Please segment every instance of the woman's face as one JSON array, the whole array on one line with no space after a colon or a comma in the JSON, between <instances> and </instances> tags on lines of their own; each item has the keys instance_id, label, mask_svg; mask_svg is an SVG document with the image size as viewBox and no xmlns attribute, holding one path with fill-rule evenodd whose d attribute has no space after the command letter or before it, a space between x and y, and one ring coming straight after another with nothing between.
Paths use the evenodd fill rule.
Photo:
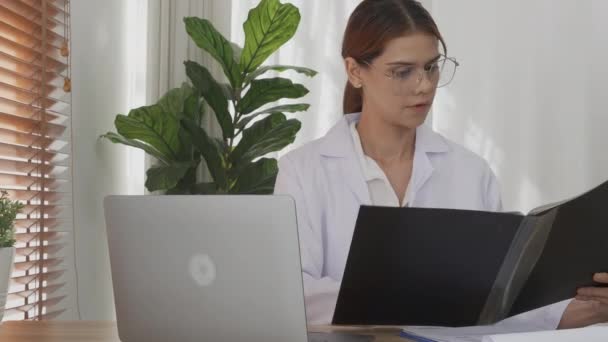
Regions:
<instances>
[{"instance_id":1,"label":"woman's face","mask_svg":"<svg viewBox=\"0 0 608 342\"><path fill-rule=\"evenodd\" d=\"M424 33L412 33L390 41L385 48L383 53L367 65L356 65L352 71L347 60L350 81L363 88L363 109L386 123L406 128L416 128L424 122L432 104L437 87L437 78L432 71L440 55L438 47L438 40L435 36ZM427 74L425 70L431 70Z\"/></svg>"}]
</instances>

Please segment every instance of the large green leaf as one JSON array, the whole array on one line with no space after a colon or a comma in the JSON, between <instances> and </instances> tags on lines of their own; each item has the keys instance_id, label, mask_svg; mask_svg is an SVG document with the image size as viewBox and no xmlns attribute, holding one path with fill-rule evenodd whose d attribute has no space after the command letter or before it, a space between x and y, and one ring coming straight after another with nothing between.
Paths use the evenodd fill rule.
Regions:
<instances>
[{"instance_id":1,"label":"large green leaf","mask_svg":"<svg viewBox=\"0 0 608 342\"><path fill-rule=\"evenodd\" d=\"M227 179L225 169L225 163L222 148L215 139L211 138L201 127L191 120L183 119L181 121L181 125L190 136L195 147L203 157L206 162L208 169L216 184L220 187L225 187L227 183Z\"/></svg>"},{"instance_id":2,"label":"large green leaf","mask_svg":"<svg viewBox=\"0 0 608 342\"><path fill-rule=\"evenodd\" d=\"M269 79L252 80L251 86L247 93L239 103L238 110L241 114L247 114L252 112L264 105L284 98L288 98L293 99L302 97L308 94L308 90L301 84L294 84L291 80L283 78L269 78Z\"/></svg>"},{"instance_id":3,"label":"large green leaf","mask_svg":"<svg viewBox=\"0 0 608 342\"><path fill-rule=\"evenodd\" d=\"M236 61L240 61L241 56L242 54L243 48L237 44L233 42L230 43L230 44L233 51L234 59Z\"/></svg>"},{"instance_id":4,"label":"large green leaf","mask_svg":"<svg viewBox=\"0 0 608 342\"><path fill-rule=\"evenodd\" d=\"M240 60L241 69L245 75L255 70L273 53L281 46L292 38L296 31L300 21L300 14L298 8L291 4L282 4L277 0L262 0L258 6L250 11L247 19L243 26L245 33L245 45Z\"/></svg>"},{"instance_id":5,"label":"large green leaf","mask_svg":"<svg viewBox=\"0 0 608 342\"><path fill-rule=\"evenodd\" d=\"M221 127L225 139L231 138L233 134L233 127L232 118L228 109L228 101L224 93L222 86L218 83L215 80L206 68L195 62L189 61L185 61L186 73L194 85L200 92L214 112Z\"/></svg>"},{"instance_id":6,"label":"large green leaf","mask_svg":"<svg viewBox=\"0 0 608 342\"><path fill-rule=\"evenodd\" d=\"M236 98L234 89L232 88L230 84L222 83L223 84L219 84L227 100L231 101L235 99Z\"/></svg>"},{"instance_id":7,"label":"large green leaf","mask_svg":"<svg viewBox=\"0 0 608 342\"><path fill-rule=\"evenodd\" d=\"M184 104L183 113L184 117L192 120L199 124L200 124L205 113L205 107L198 94L193 93L188 97L186 98Z\"/></svg>"},{"instance_id":8,"label":"large green leaf","mask_svg":"<svg viewBox=\"0 0 608 342\"><path fill-rule=\"evenodd\" d=\"M278 168L276 159L271 159L263 158L248 165L239 172L237 180L230 192L237 194L271 194L273 191L276 178L278 172Z\"/></svg>"},{"instance_id":9,"label":"large green leaf","mask_svg":"<svg viewBox=\"0 0 608 342\"><path fill-rule=\"evenodd\" d=\"M243 165L258 157L260 157L272 152L278 151L293 142L297 133L301 127L301 123L295 119L287 120L284 114L280 113L276 113L254 123L250 127L243 131L243 136L239 143L232 153L230 158L236 165Z\"/></svg>"},{"instance_id":10,"label":"large green leaf","mask_svg":"<svg viewBox=\"0 0 608 342\"><path fill-rule=\"evenodd\" d=\"M177 117L180 112L181 114L184 110L184 106L187 100L194 92L191 86L185 83L179 88L175 88L168 91L157 103L165 113L171 114Z\"/></svg>"},{"instance_id":11,"label":"large green leaf","mask_svg":"<svg viewBox=\"0 0 608 342\"><path fill-rule=\"evenodd\" d=\"M152 146L137 140L132 139L128 139L120 135L113 132L109 132L99 137L107 139L114 143L117 143L137 148L142 150L159 160L165 164L169 164L170 157L162 154Z\"/></svg>"},{"instance_id":12,"label":"large green leaf","mask_svg":"<svg viewBox=\"0 0 608 342\"><path fill-rule=\"evenodd\" d=\"M309 104L305 104L295 104L283 105L274 107L252 114L247 115L240 120L239 121L236 126L237 129L243 129L254 119L260 115L278 113L283 113L288 112L292 113L302 111L306 111L310 106Z\"/></svg>"},{"instance_id":13,"label":"large green leaf","mask_svg":"<svg viewBox=\"0 0 608 342\"><path fill-rule=\"evenodd\" d=\"M209 194L213 194L217 193L217 185L213 182L207 182L203 183L198 183L193 185L190 190L192 194L202 194L200 195Z\"/></svg>"},{"instance_id":14,"label":"large green leaf","mask_svg":"<svg viewBox=\"0 0 608 342\"><path fill-rule=\"evenodd\" d=\"M150 191L167 190L175 187L192 166L190 163L175 163L177 164L157 166L149 168L146 173L147 175L147 179L145 184L146 188Z\"/></svg>"},{"instance_id":15,"label":"large green leaf","mask_svg":"<svg viewBox=\"0 0 608 342\"><path fill-rule=\"evenodd\" d=\"M189 162L191 166L186 173L173 188L167 189L164 194L170 195L172 194L179 195L183 195L192 194L191 187L196 184L197 178L197 169L200 162L200 155L197 155L196 159Z\"/></svg>"},{"instance_id":16,"label":"large green leaf","mask_svg":"<svg viewBox=\"0 0 608 342\"><path fill-rule=\"evenodd\" d=\"M244 80L244 84L249 84L252 80L257 78L263 74L269 71L274 71L281 72L289 70L292 70L310 77L313 77L317 75L317 72L311 69L303 67L292 66L282 65L272 65L270 66L265 66L261 67L247 75Z\"/></svg>"},{"instance_id":17,"label":"large green leaf","mask_svg":"<svg viewBox=\"0 0 608 342\"><path fill-rule=\"evenodd\" d=\"M206 51L216 60L219 62L223 69L225 74L233 87L240 87L241 83L241 69L234 55L232 44L221 35L208 20L195 17L185 17L184 21L186 25L186 30L197 46Z\"/></svg>"},{"instance_id":18,"label":"large green leaf","mask_svg":"<svg viewBox=\"0 0 608 342\"><path fill-rule=\"evenodd\" d=\"M161 107L157 105L151 105L134 109L129 112L128 116L118 115L115 120L115 125L119 134L128 139L134 139L142 141L152 146L168 159L176 160L180 146L178 134L179 125L176 117L163 111Z\"/></svg>"}]
</instances>

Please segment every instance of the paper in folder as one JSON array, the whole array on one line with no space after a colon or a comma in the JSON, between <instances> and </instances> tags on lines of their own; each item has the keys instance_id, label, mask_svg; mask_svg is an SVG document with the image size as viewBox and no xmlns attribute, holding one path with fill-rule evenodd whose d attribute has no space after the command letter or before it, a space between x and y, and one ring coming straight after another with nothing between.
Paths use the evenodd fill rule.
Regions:
<instances>
[{"instance_id":1,"label":"paper in folder","mask_svg":"<svg viewBox=\"0 0 608 342\"><path fill-rule=\"evenodd\" d=\"M574 199L535 209L525 216L520 214L446 209L374 207L362 206L359 213L333 319L333 324L358 325L401 325L466 326L491 324L511 316L573 297L578 287L596 285L591 279L594 272L608 272L608 181Z\"/></svg>"}]
</instances>

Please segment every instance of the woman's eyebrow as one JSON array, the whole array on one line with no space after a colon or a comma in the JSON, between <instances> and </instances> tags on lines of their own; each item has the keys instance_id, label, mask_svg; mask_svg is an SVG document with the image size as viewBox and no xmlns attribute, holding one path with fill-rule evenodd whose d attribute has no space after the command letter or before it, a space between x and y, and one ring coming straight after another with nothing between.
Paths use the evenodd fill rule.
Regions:
<instances>
[{"instance_id":1,"label":"woman's eyebrow","mask_svg":"<svg viewBox=\"0 0 608 342\"><path fill-rule=\"evenodd\" d=\"M416 65L416 63L409 62L403 61L396 61L385 64L388 66L396 66L394 65L403 66L409 66ZM440 54L438 55L427 62L424 64L426 65L434 62L438 60L442 55Z\"/></svg>"}]
</instances>

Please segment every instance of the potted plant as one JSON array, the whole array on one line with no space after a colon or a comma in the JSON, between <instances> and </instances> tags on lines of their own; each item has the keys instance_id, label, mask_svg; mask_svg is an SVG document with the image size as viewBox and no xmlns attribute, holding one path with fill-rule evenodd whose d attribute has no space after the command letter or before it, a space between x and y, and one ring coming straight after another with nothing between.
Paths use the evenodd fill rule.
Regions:
<instances>
[{"instance_id":1,"label":"potted plant","mask_svg":"<svg viewBox=\"0 0 608 342\"><path fill-rule=\"evenodd\" d=\"M23 207L23 204L17 201L10 201L7 191L2 191L0 199L0 323L4 315L4 310L8 291L8 287L12 269L15 251L14 222L17 215Z\"/></svg>"},{"instance_id":2,"label":"potted plant","mask_svg":"<svg viewBox=\"0 0 608 342\"><path fill-rule=\"evenodd\" d=\"M163 191L168 194L272 194L278 169L276 159L263 157L269 153L279 151L294 141L301 124L297 119L287 119L284 114L305 111L310 107L305 103L295 103L276 106L271 105L282 99L297 99L306 95L309 90L285 77L267 77L267 73L290 70L312 77L317 73L309 68L281 65L261 66L266 59L294 36L300 21L299 11L293 4L283 4L276 0L263 0L251 10L244 24L245 40L243 48L223 37L208 20L194 17L184 18L186 30L193 41L217 61L224 72L224 80L215 80L207 68L193 61L185 61L186 72L191 83L169 91L155 104L131 110L127 115L118 115L115 121L116 131L101 136L112 141L141 149L158 160L158 164L147 170L146 186L149 191ZM206 103L215 116L222 132L222 137L212 137L201 126L201 118L206 114ZM213 180L209 182L200 182L195 175L199 166L206 167Z\"/></svg>"}]
</instances>

